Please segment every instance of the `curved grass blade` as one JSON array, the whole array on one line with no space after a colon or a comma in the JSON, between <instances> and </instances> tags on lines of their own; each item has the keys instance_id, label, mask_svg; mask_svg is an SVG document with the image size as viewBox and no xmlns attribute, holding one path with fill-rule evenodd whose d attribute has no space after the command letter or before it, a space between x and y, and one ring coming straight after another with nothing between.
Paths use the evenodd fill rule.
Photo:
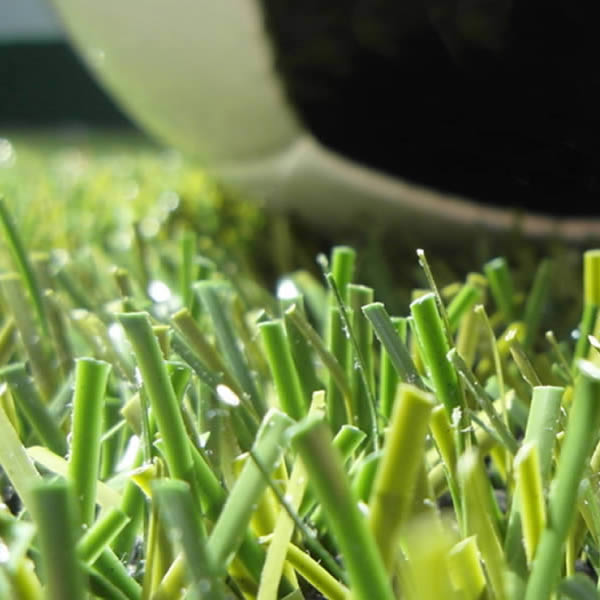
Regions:
<instances>
[{"instance_id":1,"label":"curved grass blade","mask_svg":"<svg viewBox=\"0 0 600 600\"><path fill-rule=\"evenodd\" d=\"M40 287L31 264L28 258L23 242L7 208L4 198L0 196L0 225L6 238L7 244L10 252L14 260L30 294L41 326L45 334L48 334L48 324Z\"/></svg>"}]
</instances>

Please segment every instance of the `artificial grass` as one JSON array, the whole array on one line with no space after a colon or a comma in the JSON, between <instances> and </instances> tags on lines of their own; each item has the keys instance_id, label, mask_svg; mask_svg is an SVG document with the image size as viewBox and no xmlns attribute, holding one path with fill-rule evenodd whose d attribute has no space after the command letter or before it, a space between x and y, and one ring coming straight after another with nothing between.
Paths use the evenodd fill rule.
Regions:
<instances>
[{"instance_id":1,"label":"artificial grass","mask_svg":"<svg viewBox=\"0 0 600 600\"><path fill-rule=\"evenodd\" d=\"M0 597L18 600L100 598L325 598L498 599L597 598L600 555L600 504L596 482L600 461L600 367L597 283L600 277L599 253L551 252L554 262L526 263L515 269L503 256L473 265L453 282L437 282L442 257L421 251L404 260L422 273L419 289L413 290L414 273L393 272L406 291L388 303L396 288L364 286L359 265L364 254L372 261L372 247L336 246L314 271L281 272L278 298L271 279L260 272L260 239L270 218L250 206L219 196L219 188L191 166L179 165L176 178L155 154L135 159L126 152L127 177L144 172L139 191L173 189L192 176L215 193L212 204L178 192L180 201L151 236L140 224L157 209L156 203L137 203L123 223L107 210L91 221L86 211L97 207L92 188L102 179L107 201L120 184L92 159L76 193L92 195L70 205L73 188L44 220L45 197L30 196L25 215L10 197L32 189L24 174L35 167L17 154L26 164L1 178L5 195L0 212L5 246L0 304L1 332L0 459L5 504L0 512ZM579 301L555 321L566 296L555 279L568 271L569 297ZM43 189L57 190L56 172L38 169ZM127 251L110 243L116 233L131 240ZM194 220L195 211L208 215L206 223ZM82 231L73 228L81 212Z\"/></svg>"}]
</instances>

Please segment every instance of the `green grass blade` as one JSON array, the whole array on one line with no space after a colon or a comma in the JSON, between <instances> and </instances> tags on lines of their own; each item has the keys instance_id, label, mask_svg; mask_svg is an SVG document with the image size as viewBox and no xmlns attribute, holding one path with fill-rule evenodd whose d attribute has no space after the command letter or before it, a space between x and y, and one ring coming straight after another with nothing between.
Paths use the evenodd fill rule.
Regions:
<instances>
[{"instance_id":1,"label":"green grass blade","mask_svg":"<svg viewBox=\"0 0 600 600\"><path fill-rule=\"evenodd\" d=\"M0 365L5 365L13 354L15 350L17 334L15 322L13 318L9 315L5 320L0 331Z\"/></svg>"},{"instance_id":2,"label":"green grass blade","mask_svg":"<svg viewBox=\"0 0 600 600\"><path fill-rule=\"evenodd\" d=\"M363 374L352 359L348 361L349 378L351 383L352 397L354 408L353 412L357 421L351 424L358 426L369 435L374 435L378 432L374 388L375 390L375 380L373 350L372 346L373 340L373 331L361 310L362 306L373 303L374 292L370 287L354 284L348 284L347 291L349 306L352 313L352 327L360 357L362 357L364 368Z\"/></svg>"},{"instance_id":3,"label":"green grass blade","mask_svg":"<svg viewBox=\"0 0 600 600\"><path fill-rule=\"evenodd\" d=\"M130 600L141 600L142 588L137 582L129 573L126 566L122 563L112 551L105 548L94 563L93 568L105 578L115 588L126 598Z\"/></svg>"},{"instance_id":4,"label":"green grass blade","mask_svg":"<svg viewBox=\"0 0 600 600\"><path fill-rule=\"evenodd\" d=\"M587 362L577 364L581 373L576 383L575 394L569 417L566 436L561 449L560 459L548 501L548 524L542 535L526 590L525 600L547 600L551 596L559 574L564 545L571 524L574 518L578 487L600 424L600 372L597 367Z\"/></svg>"},{"instance_id":5,"label":"green grass blade","mask_svg":"<svg viewBox=\"0 0 600 600\"><path fill-rule=\"evenodd\" d=\"M48 327L45 309L40 288L32 266L28 258L23 242L8 210L4 198L0 197L0 226L5 236L9 250L15 262L32 299L38 319L44 333L48 334Z\"/></svg>"},{"instance_id":6,"label":"green grass blade","mask_svg":"<svg viewBox=\"0 0 600 600\"><path fill-rule=\"evenodd\" d=\"M448 352L448 359L455 367L458 373L459 373L487 416L498 437L513 455L518 451L518 444L512 433L508 428L494 407L493 401L489 395L481 385L456 351L456 349L453 349Z\"/></svg>"},{"instance_id":7,"label":"green grass blade","mask_svg":"<svg viewBox=\"0 0 600 600\"><path fill-rule=\"evenodd\" d=\"M559 415L564 388L548 386L534 387L529 413L526 430L523 443L533 442L537 445L542 484L546 486L549 479L556 436L558 429ZM522 541L522 531L518 483L514 491L515 496L510 511L504 545L505 551L510 569L524 581L528 573L525 553Z\"/></svg>"},{"instance_id":8,"label":"green grass blade","mask_svg":"<svg viewBox=\"0 0 600 600\"><path fill-rule=\"evenodd\" d=\"M484 597L485 590L487 583L480 559L480 555L475 536L471 536L462 540L451 549L448 555L448 563L449 573L455 589L460 590L464 596L464 600L478 600Z\"/></svg>"},{"instance_id":9,"label":"green grass blade","mask_svg":"<svg viewBox=\"0 0 600 600\"><path fill-rule=\"evenodd\" d=\"M353 248L346 246L337 246L332 249L331 256L331 273L342 298L348 304L347 287L352 281L354 273L356 257L356 252ZM330 303L333 305L336 301L330 293Z\"/></svg>"},{"instance_id":10,"label":"green grass blade","mask_svg":"<svg viewBox=\"0 0 600 600\"><path fill-rule=\"evenodd\" d=\"M583 258L583 301L584 305L600 306L600 249L593 249L585 251Z\"/></svg>"},{"instance_id":11,"label":"green grass blade","mask_svg":"<svg viewBox=\"0 0 600 600\"><path fill-rule=\"evenodd\" d=\"M403 536L403 548L407 561L402 565L401 578L403 584L402 597L408 600L458 600L462 598L452 585L449 564L449 555L455 542L455 535L444 523L440 523L437 519L423 517L409 523Z\"/></svg>"},{"instance_id":12,"label":"green grass blade","mask_svg":"<svg viewBox=\"0 0 600 600\"><path fill-rule=\"evenodd\" d=\"M194 232L186 232L183 236L180 243L181 253L181 266L179 272L179 292L181 296L183 304L188 310L192 311L192 304L194 300L194 296L192 287L192 283L195 281L197 269L194 261L197 242Z\"/></svg>"},{"instance_id":13,"label":"green grass blade","mask_svg":"<svg viewBox=\"0 0 600 600\"><path fill-rule=\"evenodd\" d=\"M464 396L455 367L448 359L449 346L444 326L439 314L434 294L428 293L413 301L410 306L417 338L422 356L423 361L430 376L434 391L438 399L445 407L452 421L457 421L458 425L455 431L457 448L459 452L465 447L465 439L469 426L469 419L464 400Z\"/></svg>"},{"instance_id":14,"label":"green grass blade","mask_svg":"<svg viewBox=\"0 0 600 600\"><path fill-rule=\"evenodd\" d=\"M401 527L408 517L420 468L424 457L425 441L430 415L436 399L431 395L407 384L402 384L387 434L370 501L369 523L385 565L388 571L392 571L397 555L398 535Z\"/></svg>"},{"instance_id":15,"label":"green grass blade","mask_svg":"<svg viewBox=\"0 0 600 600\"><path fill-rule=\"evenodd\" d=\"M156 338L153 332L147 313L126 313L120 315L119 319L130 341L137 359L144 386L149 398L156 421L164 443L165 455L169 471L172 477L186 481L193 487L193 461L190 447L191 443L186 433L182 415Z\"/></svg>"},{"instance_id":16,"label":"green grass blade","mask_svg":"<svg viewBox=\"0 0 600 600\"><path fill-rule=\"evenodd\" d=\"M72 439L69 460L69 469L68 476L79 506L79 513L82 525L89 527L93 521L96 503L96 483L99 471L100 451L100 440L102 432L102 416L104 395L111 366L107 363L90 359L79 359L76 364L75 392L73 404L73 416L71 434Z\"/></svg>"},{"instance_id":17,"label":"green grass blade","mask_svg":"<svg viewBox=\"0 0 600 600\"><path fill-rule=\"evenodd\" d=\"M327 349L322 339L295 305L286 310L286 314L312 347L327 370L330 379L327 389L328 416L334 430L349 422L351 411L349 403L351 394L350 386L345 373L336 355ZM334 402L329 395L336 386L342 396ZM330 310L337 310L336 306ZM342 331L340 326L339 331Z\"/></svg>"},{"instance_id":18,"label":"green grass blade","mask_svg":"<svg viewBox=\"0 0 600 600\"><path fill-rule=\"evenodd\" d=\"M371 418L370 418L372 429L366 432L370 436L376 450L379 446L379 427L378 420L375 415L375 398L368 379L367 363L359 345L359 342L354 331L348 309L338 289L332 273L324 271L325 278L338 306L342 323L342 326L350 341L353 359L352 368L357 370L360 375L360 379L367 401L368 410L370 411ZM355 407L351 405L352 407L350 424L357 424L358 414L353 414Z\"/></svg>"},{"instance_id":19,"label":"green grass blade","mask_svg":"<svg viewBox=\"0 0 600 600\"><path fill-rule=\"evenodd\" d=\"M539 455L536 442L529 442L521 447L515 458L514 465L516 472L516 478L519 488L518 498L521 516L523 536L523 543L525 548L528 564L532 563L541 535L546 523L546 514Z\"/></svg>"},{"instance_id":20,"label":"green grass blade","mask_svg":"<svg viewBox=\"0 0 600 600\"><path fill-rule=\"evenodd\" d=\"M99 517L90 529L86 531L77 544L77 552L79 559L89 564L93 564L98 558L105 548L115 539L128 523L130 519L125 513L116 508L111 508Z\"/></svg>"},{"instance_id":21,"label":"green grass blade","mask_svg":"<svg viewBox=\"0 0 600 600\"><path fill-rule=\"evenodd\" d=\"M489 286L494 300L506 323L509 323L515 320L514 291L511 274L505 257L499 257L490 261L484 265L484 272L488 280Z\"/></svg>"},{"instance_id":22,"label":"green grass blade","mask_svg":"<svg viewBox=\"0 0 600 600\"><path fill-rule=\"evenodd\" d=\"M69 463L63 458L53 453L45 447L37 446L33 446L26 449L26 455L45 469L62 477L68 478L70 467ZM96 501L101 508L119 508L122 499L121 494L105 483L101 481L96 481Z\"/></svg>"},{"instance_id":23,"label":"green grass blade","mask_svg":"<svg viewBox=\"0 0 600 600\"><path fill-rule=\"evenodd\" d=\"M298 571L298 573L318 590L323 596L329 600L346 600L351 597L348 589L333 577L317 562L295 545L291 543L287 546L285 557L291 566Z\"/></svg>"},{"instance_id":24,"label":"green grass blade","mask_svg":"<svg viewBox=\"0 0 600 600\"><path fill-rule=\"evenodd\" d=\"M343 468L340 456L331 446L331 434L322 419L309 417L290 429L290 435L299 452L317 496L339 547L350 580L353 597L357 600L369 600L373 598L380 600L393 600L394 596L388 581L384 565L373 537L369 533L366 521L358 508Z\"/></svg>"},{"instance_id":25,"label":"green grass blade","mask_svg":"<svg viewBox=\"0 0 600 600\"><path fill-rule=\"evenodd\" d=\"M265 562L261 574L257 600L270 600L276 597L277 592L284 568L286 552L294 531L294 522L292 518L286 511L282 510L279 514L270 544L266 554ZM298 511L301 502L308 483L307 475L301 461L296 461L286 488L286 494L292 510Z\"/></svg>"},{"instance_id":26,"label":"green grass blade","mask_svg":"<svg viewBox=\"0 0 600 600\"><path fill-rule=\"evenodd\" d=\"M424 250L422 249L417 249L416 253L418 258L419 264L423 270L431 290L435 298L437 307L441 320L448 344L452 345L451 328L447 312L437 285L436 283Z\"/></svg>"},{"instance_id":27,"label":"green grass blade","mask_svg":"<svg viewBox=\"0 0 600 600\"><path fill-rule=\"evenodd\" d=\"M77 523L76 510L72 488L63 480L38 482L30 491L33 502L33 515L37 528L37 533L44 569L46 583L45 588L45 599L50 600L80 600L84 597L84 579L76 554Z\"/></svg>"},{"instance_id":28,"label":"green grass blade","mask_svg":"<svg viewBox=\"0 0 600 600\"><path fill-rule=\"evenodd\" d=\"M198 356L200 360L208 366L210 370L216 373L223 373L223 382L234 390L236 386L231 376L228 372L220 356L206 338L204 333L187 308L183 308L174 314L171 319L173 324L183 337L190 347Z\"/></svg>"},{"instance_id":29,"label":"green grass blade","mask_svg":"<svg viewBox=\"0 0 600 600\"><path fill-rule=\"evenodd\" d=\"M285 300L280 300L280 304L283 312L282 316L286 333L290 343L290 347L302 386L304 397L311 398L313 392L322 388L322 385L317 376L314 355L309 343L292 321L286 312L289 307L296 305L298 310L301 314L305 315L303 296L298 296Z\"/></svg>"},{"instance_id":30,"label":"green grass blade","mask_svg":"<svg viewBox=\"0 0 600 600\"><path fill-rule=\"evenodd\" d=\"M33 500L30 491L33 486L40 481L40 477L33 465L21 443L18 436L4 410L0 404L0 463L11 483L17 492L26 509L31 513L33 505Z\"/></svg>"},{"instance_id":31,"label":"green grass blade","mask_svg":"<svg viewBox=\"0 0 600 600\"><path fill-rule=\"evenodd\" d=\"M423 384L415 366L405 345L397 331L383 304L376 302L363 307L362 310L371 323L376 336L386 350L395 369L403 382L423 388Z\"/></svg>"},{"instance_id":32,"label":"green grass blade","mask_svg":"<svg viewBox=\"0 0 600 600\"><path fill-rule=\"evenodd\" d=\"M573 368L575 368L576 364L579 359L586 358L589 348L588 336L593 333L594 327L599 309L600 305L600 249L593 249L585 252L583 259L583 308L581 321L579 327L579 335L577 342L573 359Z\"/></svg>"},{"instance_id":33,"label":"green grass blade","mask_svg":"<svg viewBox=\"0 0 600 600\"><path fill-rule=\"evenodd\" d=\"M511 355L523 378L532 387L541 386L542 382L533 365L526 353L524 348L519 341L517 337L517 332L515 329L511 329L505 336L505 340L509 345Z\"/></svg>"},{"instance_id":34,"label":"green grass blade","mask_svg":"<svg viewBox=\"0 0 600 600\"><path fill-rule=\"evenodd\" d=\"M329 323L327 335L327 349L335 362L331 361L335 369L329 368L327 375L327 395L328 417L333 431L337 431L342 426L351 422L353 418L352 399L350 384L345 367L349 362L351 355L351 347L344 328L340 311L337 306L329 306L328 311ZM340 385L341 380L345 386Z\"/></svg>"},{"instance_id":35,"label":"green grass blade","mask_svg":"<svg viewBox=\"0 0 600 600\"><path fill-rule=\"evenodd\" d=\"M26 372L24 363L15 363L0 369L0 377L6 380L17 403L21 408L27 420L33 428L39 440L53 452L63 456L67 453L67 444L66 437L54 420L47 407L42 401L36 389Z\"/></svg>"},{"instance_id":36,"label":"green grass blade","mask_svg":"<svg viewBox=\"0 0 600 600\"><path fill-rule=\"evenodd\" d=\"M32 312L30 303L25 294L21 277L15 273L0 274L0 285L3 297L11 313L20 334L21 341L29 359L34 377L41 393L45 401L50 401L56 389L55 374L45 343L45 337L41 336Z\"/></svg>"},{"instance_id":37,"label":"green grass blade","mask_svg":"<svg viewBox=\"0 0 600 600\"><path fill-rule=\"evenodd\" d=\"M540 325L542 320L545 307L550 296L550 288L552 280L553 263L549 258L541 261L537 269L530 292L525 305L523 320L526 326L526 334L524 342L524 347L526 351L530 350L538 336Z\"/></svg>"},{"instance_id":38,"label":"green grass blade","mask_svg":"<svg viewBox=\"0 0 600 600\"><path fill-rule=\"evenodd\" d=\"M429 293L422 296L411 303L411 310L424 361L430 374L435 392L439 399L444 405L450 416L455 408L461 408L461 401L457 375L453 367L447 359L446 355L450 349L447 342L441 320L438 312L434 294Z\"/></svg>"},{"instance_id":39,"label":"green grass blade","mask_svg":"<svg viewBox=\"0 0 600 600\"><path fill-rule=\"evenodd\" d=\"M482 302L483 298L483 293L482 286L474 281L471 276L461 288L457 295L453 298L449 305L447 310L449 326L452 333L457 330L462 319L475 305Z\"/></svg>"},{"instance_id":40,"label":"green grass blade","mask_svg":"<svg viewBox=\"0 0 600 600\"><path fill-rule=\"evenodd\" d=\"M477 535L478 545L481 551L481 557L485 565L493 593L493 597L499 600L508 600L505 577L506 568L505 559L500 541L499 534L492 521L490 502L490 484L485 473L481 457L475 449L468 449L459 459L458 468L464 502L464 512L468 535Z\"/></svg>"},{"instance_id":41,"label":"green grass blade","mask_svg":"<svg viewBox=\"0 0 600 600\"><path fill-rule=\"evenodd\" d=\"M267 485L260 470L253 461L247 461L241 473L229 495L208 540L208 548L215 562L220 568L225 569L242 542L247 527L255 506ZM253 451L268 472L272 470L279 459L283 448L285 432L292 422L288 416L272 408L265 416L258 433Z\"/></svg>"},{"instance_id":42,"label":"green grass blade","mask_svg":"<svg viewBox=\"0 0 600 600\"><path fill-rule=\"evenodd\" d=\"M399 382L399 378L389 355L385 347L382 347L380 357L379 380L379 388L378 401L379 411L385 422L387 422L391 416L393 405L396 395L396 389ZM406 343L407 324L404 318L396 317L391 319L392 323L402 342Z\"/></svg>"},{"instance_id":43,"label":"green grass blade","mask_svg":"<svg viewBox=\"0 0 600 600\"><path fill-rule=\"evenodd\" d=\"M180 542L187 560L188 568L192 576L193 583L196 588L200 598L208 600L220 600L225 598L221 583L218 578L218 570L207 550L206 537L204 526L196 509L190 489L186 483L177 481L160 481L153 484L153 495L159 504L161 512L165 515L170 525L170 533L176 542Z\"/></svg>"},{"instance_id":44,"label":"green grass blade","mask_svg":"<svg viewBox=\"0 0 600 600\"><path fill-rule=\"evenodd\" d=\"M258 325L269 365L273 378L281 410L297 421L307 414L308 400L304 395L299 375L293 360L289 342L282 320L262 322Z\"/></svg>"},{"instance_id":45,"label":"green grass blade","mask_svg":"<svg viewBox=\"0 0 600 600\"><path fill-rule=\"evenodd\" d=\"M258 415L265 415L266 407L263 399L259 394L254 380L238 344L230 319L226 315L217 291L221 284L210 281L202 281L194 284L194 289L207 313L210 315L219 347L236 380L239 385L249 397Z\"/></svg>"}]
</instances>

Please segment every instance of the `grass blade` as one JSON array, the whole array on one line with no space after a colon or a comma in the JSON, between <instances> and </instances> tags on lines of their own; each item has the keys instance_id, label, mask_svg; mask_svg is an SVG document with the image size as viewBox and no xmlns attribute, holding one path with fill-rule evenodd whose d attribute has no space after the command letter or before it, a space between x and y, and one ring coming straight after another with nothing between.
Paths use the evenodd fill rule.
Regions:
<instances>
[{"instance_id":1,"label":"grass blade","mask_svg":"<svg viewBox=\"0 0 600 600\"><path fill-rule=\"evenodd\" d=\"M552 262L549 258L541 261L536 272L532 286L525 305L523 320L526 326L526 334L524 342L524 347L526 351L531 350L534 342L538 336L545 306L550 295L550 289L552 277Z\"/></svg>"},{"instance_id":2,"label":"grass blade","mask_svg":"<svg viewBox=\"0 0 600 600\"><path fill-rule=\"evenodd\" d=\"M396 395L396 391L399 381L398 375L394 367L389 354L386 349L382 346L380 357L379 382L379 390L378 401L379 411L385 422L387 422L391 416L393 405ZM394 317L391 321L402 342L406 343L407 326L406 319L398 317Z\"/></svg>"},{"instance_id":3,"label":"grass blade","mask_svg":"<svg viewBox=\"0 0 600 600\"><path fill-rule=\"evenodd\" d=\"M462 286L460 290L450 303L447 310L449 326L452 333L457 330L462 319L475 305L482 302L484 294L481 283L478 279L480 276L472 273L467 279L466 283Z\"/></svg>"},{"instance_id":4,"label":"grass blade","mask_svg":"<svg viewBox=\"0 0 600 600\"><path fill-rule=\"evenodd\" d=\"M153 495L158 503L161 511L166 517L171 526L170 531L174 538L181 543L198 597L208 600L221 600L225 598L221 583L218 578L218 569L207 550L204 526L195 507L192 495L189 487L186 483L177 481L163 481L153 483Z\"/></svg>"},{"instance_id":5,"label":"grass blade","mask_svg":"<svg viewBox=\"0 0 600 600\"><path fill-rule=\"evenodd\" d=\"M260 470L253 461L247 461L234 487L231 491L208 540L208 548L215 562L220 568L224 569L237 551L242 541L255 506L267 485L265 480ZM284 433L292 422L288 416L272 408L265 416L259 430L253 451L268 472L272 470L279 459L284 443Z\"/></svg>"},{"instance_id":6,"label":"grass blade","mask_svg":"<svg viewBox=\"0 0 600 600\"><path fill-rule=\"evenodd\" d=\"M456 349L453 349L448 352L448 359L455 367L478 402L485 413L499 438L510 452L514 455L518 449L518 443L494 407L493 400L481 385L456 351Z\"/></svg>"},{"instance_id":7,"label":"grass blade","mask_svg":"<svg viewBox=\"0 0 600 600\"><path fill-rule=\"evenodd\" d=\"M182 415L156 338L153 332L147 313L124 313L118 317L130 341L137 359L144 386L151 404L158 428L162 436L167 464L172 477L186 481L193 487L193 461L190 447L191 443L186 433Z\"/></svg>"},{"instance_id":8,"label":"grass blade","mask_svg":"<svg viewBox=\"0 0 600 600\"><path fill-rule=\"evenodd\" d=\"M266 408L264 401L259 394L256 385L246 362L238 345L230 320L225 313L217 291L220 284L210 281L202 281L195 284L194 289L207 313L210 315L219 346L238 384L250 398L258 415L261 416L265 414Z\"/></svg>"},{"instance_id":9,"label":"grass blade","mask_svg":"<svg viewBox=\"0 0 600 600\"><path fill-rule=\"evenodd\" d=\"M100 453L100 440L102 433L102 414L104 395L111 366L107 363L91 359L79 359L76 364L75 391L73 405L73 417L71 433L72 439L70 452L68 476L79 506L79 515L83 526L88 527L93 523L96 503L96 483L99 471Z\"/></svg>"},{"instance_id":10,"label":"grass blade","mask_svg":"<svg viewBox=\"0 0 600 600\"><path fill-rule=\"evenodd\" d=\"M2 294L11 313L20 334L21 341L29 359L34 377L41 393L47 403L52 397L56 386L54 373L48 351L45 345L45 338L41 335L31 311L31 306L24 292L22 281L19 275L12 273L0 275L0 285Z\"/></svg>"},{"instance_id":11,"label":"grass blade","mask_svg":"<svg viewBox=\"0 0 600 600\"><path fill-rule=\"evenodd\" d=\"M490 261L484 265L484 272L487 278L492 295L506 323L509 323L515 320L514 295L512 279L505 257L499 257Z\"/></svg>"},{"instance_id":12,"label":"grass blade","mask_svg":"<svg viewBox=\"0 0 600 600\"><path fill-rule=\"evenodd\" d=\"M365 286L350 283L347 288L348 301L352 316L352 331L355 337L358 350L364 365L364 374L360 371L354 361L349 360L348 364L349 378L351 383L353 407L353 413L357 421L353 423L369 434L378 432L377 419L374 391L375 385L373 351L372 347L373 333L368 321L361 310L362 306L373 303L374 294L373 290Z\"/></svg>"},{"instance_id":13,"label":"grass blade","mask_svg":"<svg viewBox=\"0 0 600 600\"><path fill-rule=\"evenodd\" d=\"M412 386L402 384L387 434L382 457L379 464L370 503L369 525L376 541L384 563L388 571L392 570L396 558L398 535L401 527L408 516L418 475L424 456L424 444L431 411L435 403L434 396Z\"/></svg>"},{"instance_id":14,"label":"grass blade","mask_svg":"<svg viewBox=\"0 0 600 600\"><path fill-rule=\"evenodd\" d=\"M600 370L592 364L583 361L578 364L580 375L576 383L573 404L571 408L566 435L562 445L559 463L548 501L548 524L542 535L526 590L525 600L547 600L551 595L558 575L569 528L574 518L578 487L600 424Z\"/></svg>"},{"instance_id":15,"label":"grass blade","mask_svg":"<svg viewBox=\"0 0 600 600\"><path fill-rule=\"evenodd\" d=\"M46 600L81 600L84 596L84 578L76 555L75 544L77 527L76 522L76 512L73 494L70 487L65 480L39 482L30 490L33 503L33 515L37 528L37 534L46 578L45 593Z\"/></svg>"},{"instance_id":16,"label":"grass blade","mask_svg":"<svg viewBox=\"0 0 600 600\"><path fill-rule=\"evenodd\" d=\"M93 564L104 550L123 529L131 519L125 513L120 510L115 508L111 508L99 518L89 530L82 536L77 545L77 552L79 559L89 564Z\"/></svg>"},{"instance_id":17,"label":"grass blade","mask_svg":"<svg viewBox=\"0 0 600 600\"><path fill-rule=\"evenodd\" d=\"M523 543L525 548L528 564L532 563L541 535L546 523L546 514L538 449L536 442L529 442L521 447L515 458L514 465L516 472L516 477L519 487L518 499L520 507L523 535Z\"/></svg>"},{"instance_id":18,"label":"grass blade","mask_svg":"<svg viewBox=\"0 0 600 600\"><path fill-rule=\"evenodd\" d=\"M377 337L387 352L393 365L402 381L418 387L423 388L423 384L415 366L405 345L397 331L383 304L378 302L363 306L362 310L371 323Z\"/></svg>"},{"instance_id":19,"label":"grass blade","mask_svg":"<svg viewBox=\"0 0 600 600\"><path fill-rule=\"evenodd\" d=\"M309 417L290 429L290 436L298 450L338 545L350 580L353 597L357 600L369 600L373 598L380 600L394 600L394 595L388 581L384 565L374 540L369 532L365 519L359 511L345 474L339 454L331 448L331 434L322 419Z\"/></svg>"},{"instance_id":20,"label":"grass blade","mask_svg":"<svg viewBox=\"0 0 600 600\"><path fill-rule=\"evenodd\" d=\"M336 430L344 424L349 422L351 413L350 402L351 391L346 375L336 355L328 350L319 335L312 327L305 316L301 314L296 306L292 306L285 313L313 348L327 370L330 378L330 382L327 387L328 393L327 399L328 407L328 414L332 427ZM340 402L344 402L344 407L333 401L329 395L333 388L331 381L332 379L342 395ZM332 310L338 309L332 306Z\"/></svg>"},{"instance_id":21,"label":"grass blade","mask_svg":"<svg viewBox=\"0 0 600 600\"><path fill-rule=\"evenodd\" d=\"M67 453L67 444L66 437L52 417L48 409L39 396L36 389L26 372L24 363L15 363L0 369L0 378L6 379L14 398L28 421L33 428L39 440L53 452L63 456Z\"/></svg>"},{"instance_id":22,"label":"grass blade","mask_svg":"<svg viewBox=\"0 0 600 600\"><path fill-rule=\"evenodd\" d=\"M478 600L484 597L484 591L487 583L480 559L480 555L475 536L471 536L462 540L453 547L449 553L448 558L448 565L450 577L455 588L463 593L465 600Z\"/></svg>"},{"instance_id":23,"label":"grass blade","mask_svg":"<svg viewBox=\"0 0 600 600\"><path fill-rule=\"evenodd\" d=\"M540 474L543 486L547 486L551 469L555 440L558 429L559 415L564 388L547 386L534 387L523 444L532 442L536 443L540 465ZM522 541L521 515L519 497L519 484L517 484L514 491L515 496L510 511L504 545L509 567L524 582L528 574L525 551Z\"/></svg>"},{"instance_id":24,"label":"grass blade","mask_svg":"<svg viewBox=\"0 0 600 600\"><path fill-rule=\"evenodd\" d=\"M490 503L490 484L486 476L481 458L475 449L468 449L459 459L458 469L461 483L464 503L464 512L468 534L477 536L478 544L481 551L481 557L486 567L494 598L501 600L507 600L504 575L505 571L505 560L498 532L492 521Z\"/></svg>"},{"instance_id":25,"label":"grass blade","mask_svg":"<svg viewBox=\"0 0 600 600\"><path fill-rule=\"evenodd\" d=\"M273 378L278 399L282 410L296 421L306 415L308 404L308 399L304 397L302 386L292 355L289 343L282 320L262 322L258 325L269 365Z\"/></svg>"},{"instance_id":26,"label":"grass blade","mask_svg":"<svg viewBox=\"0 0 600 600\"><path fill-rule=\"evenodd\" d=\"M338 289L333 275L329 272L324 271L325 278L330 289L333 294L339 310L343 328L346 333L351 344L353 359L352 366L359 372L361 382L367 398L367 404L371 413L371 420L372 430L366 432L371 438L375 448L378 449L379 445L379 428L378 421L374 414L375 408L375 398L369 383L366 362L353 329L348 310ZM357 414L353 414L354 408L351 401L352 408L350 424L356 424Z\"/></svg>"},{"instance_id":27,"label":"grass blade","mask_svg":"<svg viewBox=\"0 0 600 600\"><path fill-rule=\"evenodd\" d=\"M348 304L347 287L352 281L354 273L356 257L356 251L352 248L348 246L337 246L332 249L331 258L331 273L342 298ZM332 293L330 296L330 303L334 305L335 301Z\"/></svg>"},{"instance_id":28,"label":"grass blade","mask_svg":"<svg viewBox=\"0 0 600 600\"><path fill-rule=\"evenodd\" d=\"M294 544L290 543L287 547L286 559L293 568L297 570L299 574L315 587L323 596L329 600L347 600L350 596L349 590L342 584L333 577L318 563Z\"/></svg>"},{"instance_id":29,"label":"grass blade","mask_svg":"<svg viewBox=\"0 0 600 600\"><path fill-rule=\"evenodd\" d=\"M26 509L31 513L33 506L33 500L30 490L41 478L31 462L2 406L0 404L0 463L11 483L17 492Z\"/></svg>"},{"instance_id":30,"label":"grass blade","mask_svg":"<svg viewBox=\"0 0 600 600\"><path fill-rule=\"evenodd\" d=\"M0 197L0 225L6 238L7 244L14 261L15 262L32 299L39 322L45 334L49 333L45 309L40 288L32 266L28 258L23 242L8 210L6 206L4 198Z\"/></svg>"}]
</instances>

